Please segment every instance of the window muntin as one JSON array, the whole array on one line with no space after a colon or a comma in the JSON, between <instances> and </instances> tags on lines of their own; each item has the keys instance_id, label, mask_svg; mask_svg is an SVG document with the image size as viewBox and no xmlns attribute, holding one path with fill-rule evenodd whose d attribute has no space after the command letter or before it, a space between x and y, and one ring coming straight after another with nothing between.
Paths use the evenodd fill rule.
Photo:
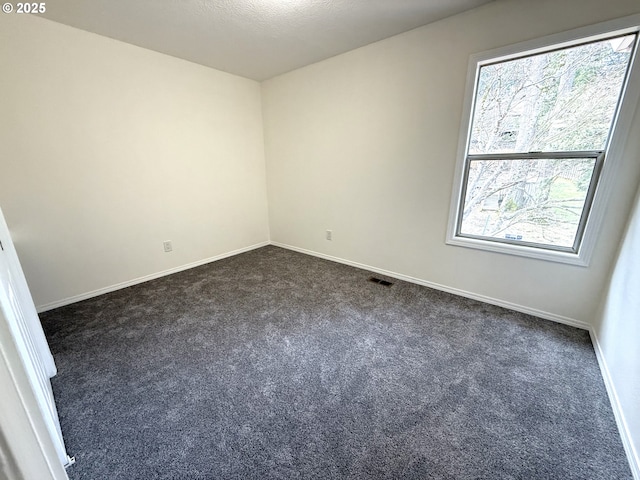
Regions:
<instances>
[{"instance_id":1,"label":"window muntin","mask_svg":"<svg viewBox=\"0 0 640 480\"><path fill-rule=\"evenodd\" d=\"M456 237L511 244L576 253L579 249L618 106L637 39L637 32L574 45L566 48L551 48L545 52L498 62L485 61L478 68L461 195L455 233Z\"/></svg>"}]
</instances>

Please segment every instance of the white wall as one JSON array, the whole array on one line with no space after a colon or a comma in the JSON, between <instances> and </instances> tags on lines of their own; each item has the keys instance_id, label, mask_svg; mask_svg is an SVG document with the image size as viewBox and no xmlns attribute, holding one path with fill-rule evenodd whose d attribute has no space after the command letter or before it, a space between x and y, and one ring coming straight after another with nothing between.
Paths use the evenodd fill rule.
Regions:
<instances>
[{"instance_id":1,"label":"white wall","mask_svg":"<svg viewBox=\"0 0 640 480\"><path fill-rule=\"evenodd\" d=\"M617 259L609 287L594 329L601 355L606 363L605 374L616 393L618 405L614 399L614 407L618 407L623 416L629 442L628 450L633 451L631 455L635 458L636 478L640 478L640 260L640 190L639 190L634 211Z\"/></svg>"},{"instance_id":2,"label":"white wall","mask_svg":"<svg viewBox=\"0 0 640 480\"><path fill-rule=\"evenodd\" d=\"M259 83L31 16L3 15L0 19L0 199L36 303L40 306L264 242L269 239L260 90ZM163 253L162 240L173 240L173 253Z\"/></svg>"},{"instance_id":3,"label":"white wall","mask_svg":"<svg viewBox=\"0 0 640 480\"><path fill-rule=\"evenodd\" d=\"M502 0L263 82L263 106L271 236L272 241L356 262L482 296L562 320L585 324L593 320L640 174L637 144L628 147L591 265L587 268L444 245L469 55L475 53L574 28L640 12L638 0L545 0L533 2L525 0ZM326 229L333 229L333 242L324 239ZM631 131L640 132L640 119L636 118Z\"/></svg>"},{"instance_id":4,"label":"white wall","mask_svg":"<svg viewBox=\"0 0 640 480\"><path fill-rule=\"evenodd\" d=\"M640 116L637 112L591 267L585 268L450 246L444 243L469 54L634 13L640 13L638 0L499 0L494 3L272 79L262 84L247 80L34 17L7 15L0 17L0 198L37 305L47 304L263 242L270 239L285 244L365 264L579 322L593 322L631 438L640 443L638 323L640 218L637 212L622 249L601 314L595 316L640 176ZM174 253L162 253L162 240L174 241ZM267 173L265 178L262 114L264 121ZM325 241L324 230L333 229L334 241ZM267 225L266 183L270 189Z\"/></svg>"}]
</instances>

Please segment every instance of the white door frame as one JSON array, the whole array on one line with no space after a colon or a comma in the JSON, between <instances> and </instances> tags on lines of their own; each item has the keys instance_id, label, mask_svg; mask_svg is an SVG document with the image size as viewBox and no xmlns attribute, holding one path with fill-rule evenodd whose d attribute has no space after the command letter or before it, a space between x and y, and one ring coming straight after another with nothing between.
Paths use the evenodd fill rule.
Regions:
<instances>
[{"instance_id":1,"label":"white door frame","mask_svg":"<svg viewBox=\"0 0 640 480\"><path fill-rule=\"evenodd\" d=\"M0 308L0 383L2 390L0 397L0 434L4 438L0 438L0 478L11 480L35 479L44 480L69 480L65 469L60 461L57 450L52 439L11 333L8 322Z\"/></svg>"},{"instance_id":2,"label":"white door frame","mask_svg":"<svg viewBox=\"0 0 640 480\"><path fill-rule=\"evenodd\" d=\"M5 361L9 360L10 340L16 350L40 412L40 416L44 422L57 453L61 465L66 466L74 462L67 454L61 431L50 381L50 377L56 374L56 367L45 337L43 330L6 223L0 209L0 308L4 325L12 338L5 340L6 347L3 343L3 353ZM14 365L12 371L17 372L18 367ZM14 383L17 377L12 375Z\"/></svg>"}]
</instances>

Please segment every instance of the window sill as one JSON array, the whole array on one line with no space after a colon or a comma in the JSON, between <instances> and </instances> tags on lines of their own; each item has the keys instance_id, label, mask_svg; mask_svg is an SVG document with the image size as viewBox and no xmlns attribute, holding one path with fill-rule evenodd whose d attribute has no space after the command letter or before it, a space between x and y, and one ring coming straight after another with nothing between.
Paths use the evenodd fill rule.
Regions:
<instances>
[{"instance_id":1,"label":"window sill","mask_svg":"<svg viewBox=\"0 0 640 480\"><path fill-rule=\"evenodd\" d=\"M587 267L589 262L584 255L550 250L522 245L516 245L463 237L456 236L447 238L446 244L456 246L471 248L498 253L513 255L560 263Z\"/></svg>"}]
</instances>

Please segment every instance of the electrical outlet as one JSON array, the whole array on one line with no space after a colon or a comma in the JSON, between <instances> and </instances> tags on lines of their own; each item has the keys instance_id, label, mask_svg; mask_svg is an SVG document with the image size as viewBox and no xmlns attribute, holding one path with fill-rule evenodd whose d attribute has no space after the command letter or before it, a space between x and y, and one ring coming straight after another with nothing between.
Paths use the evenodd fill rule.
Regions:
<instances>
[{"instance_id":1,"label":"electrical outlet","mask_svg":"<svg viewBox=\"0 0 640 480\"><path fill-rule=\"evenodd\" d=\"M326 230L326 240L331 241L332 239L332 230Z\"/></svg>"},{"instance_id":2,"label":"electrical outlet","mask_svg":"<svg viewBox=\"0 0 640 480\"><path fill-rule=\"evenodd\" d=\"M164 252L171 252L172 250L172 242L170 241L164 241L163 244L164 248Z\"/></svg>"}]
</instances>

